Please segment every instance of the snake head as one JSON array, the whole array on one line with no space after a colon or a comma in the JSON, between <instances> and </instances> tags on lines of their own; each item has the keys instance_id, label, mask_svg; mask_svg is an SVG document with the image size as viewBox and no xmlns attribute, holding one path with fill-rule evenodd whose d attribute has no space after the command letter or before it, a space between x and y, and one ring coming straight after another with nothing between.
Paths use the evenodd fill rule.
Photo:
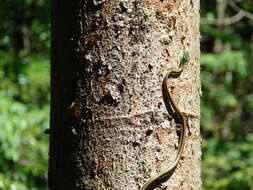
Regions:
<instances>
[{"instance_id":1,"label":"snake head","mask_svg":"<svg viewBox=\"0 0 253 190\"><path fill-rule=\"evenodd\" d=\"M180 62L179 67L183 67L189 60L189 51L185 50L187 51L184 51L183 56L181 58Z\"/></svg>"}]
</instances>

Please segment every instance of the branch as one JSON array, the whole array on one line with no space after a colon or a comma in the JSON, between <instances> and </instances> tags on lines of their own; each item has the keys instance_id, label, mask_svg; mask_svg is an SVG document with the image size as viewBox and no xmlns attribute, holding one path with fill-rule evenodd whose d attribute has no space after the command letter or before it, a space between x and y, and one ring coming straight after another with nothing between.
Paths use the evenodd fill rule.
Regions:
<instances>
[{"instance_id":1,"label":"branch","mask_svg":"<svg viewBox=\"0 0 253 190\"><path fill-rule=\"evenodd\" d=\"M218 25L217 26L225 25L225 26L233 24L239 21L245 17L246 18L253 20L253 13L251 13L242 9L238 6L232 1L229 1L229 4L231 8L238 12L237 14L231 17L224 18L220 19L211 20L207 19L201 19L201 23L204 24Z\"/></svg>"},{"instance_id":2,"label":"branch","mask_svg":"<svg viewBox=\"0 0 253 190\"><path fill-rule=\"evenodd\" d=\"M224 18L220 19L211 20L207 19L201 19L201 23L204 24L219 25L217 26L226 25L230 25L235 23L239 21L246 16L244 14L242 11L239 11L237 14L231 17Z\"/></svg>"},{"instance_id":3,"label":"branch","mask_svg":"<svg viewBox=\"0 0 253 190\"><path fill-rule=\"evenodd\" d=\"M253 13L252 13L241 8L237 5L231 0L230 2L229 0L229 3L230 7L234 9L234 10L238 12L238 11L242 11L244 13L244 17L248 18L249 19L253 20Z\"/></svg>"}]
</instances>

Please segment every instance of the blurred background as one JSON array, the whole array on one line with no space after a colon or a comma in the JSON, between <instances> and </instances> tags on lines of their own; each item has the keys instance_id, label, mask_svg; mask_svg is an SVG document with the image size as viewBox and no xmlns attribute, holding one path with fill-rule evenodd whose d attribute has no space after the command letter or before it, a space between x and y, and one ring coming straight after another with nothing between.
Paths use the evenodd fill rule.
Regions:
<instances>
[{"instance_id":1,"label":"blurred background","mask_svg":"<svg viewBox=\"0 0 253 190\"><path fill-rule=\"evenodd\" d=\"M42 190L47 189L47 174L48 136L42 133L49 126L49 86L50 72L49 68L50 40L50 28L49 19L50 9L48 0L1 0L0 3L0 130L0 190Z\"/></svg>"},{"instance_id":2,"label":"blurred background","mask_svg":"<svg viewBox=\"0 0 253 190\"><path fill-rule=\"evenodd\" d=\"M201 78L202 88L201 111L201 128L203 140L202 149L202 168L203 190L253 190L253 74L253 0L225 0L207 1L201 0L201 48L202 52L201 59Z\"/></svg>"},{"instance_id":3,"label":"blurred background","mask_svg":"<svg viewBox=\"0 0 253 190\"><path fill-rule=\"evenodd\" d=\"M201 60L202 97L201 104L202 117L201 122L201 129L203 140L202 151L203 190L253 190L253 184L253 74L253 35L253 0L223 0L207 1L201 0L201 49L202 53ZM47 190L47 172L48 138L43 132L49 126L49 84L50 74L49 65L50 43L50 9L48 0L1 0L0 5L0 126L0 190Z\"/></svg>"}]
</instances>

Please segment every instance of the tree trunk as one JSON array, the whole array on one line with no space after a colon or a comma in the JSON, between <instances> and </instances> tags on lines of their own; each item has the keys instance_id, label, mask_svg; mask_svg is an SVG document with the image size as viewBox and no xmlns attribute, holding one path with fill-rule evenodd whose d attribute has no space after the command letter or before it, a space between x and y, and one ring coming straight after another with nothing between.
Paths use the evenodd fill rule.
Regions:
<instances>
[{"instance_id":1,"label":"tree trunk","mask_svg":"<svg viewBox=\"0 0 253 190\"><path fill-rule=\"evenodd\" d=\"M226 9L228 4L227 0L216 0L216 4L217 18L218 19L222 20L223 19L226 17ZM221 53L226 51L230 49L230 44L228 43L223 43L223 41L219 38L215 38L214 43L213 51L216 53ZM220 30L220 34L221 33L225 32L225 27L221 25L216 27Z\"/></svg>"},{"instance_id":2,"label":"tree trunk","mask_svg":"<svg viewBox=\"0 0 253 190\"><path fill-rule=\"evenodd\" d=\"M186 113L188 126L185 149L177 167L170 179L157 189L199 190L201 185L200 172L200 159L199 100L200 94L199 71L199 1L190 1L182 0L178 2L154 0L117 0L113 1L93 0L80 0L72 1L54 0L52 18L52 96L50 138L49 183L50 190L68 190L73 189L84 190L138 190L151 177L172 162L176 155L178 143L178 137L175 124L172 118L166 111L162 96L162 80L169 69L178 68L184 51L189 51L190 58L184 70L179 78L170 80L170 91L180 111Z\"/></svg>"}]
</instances>

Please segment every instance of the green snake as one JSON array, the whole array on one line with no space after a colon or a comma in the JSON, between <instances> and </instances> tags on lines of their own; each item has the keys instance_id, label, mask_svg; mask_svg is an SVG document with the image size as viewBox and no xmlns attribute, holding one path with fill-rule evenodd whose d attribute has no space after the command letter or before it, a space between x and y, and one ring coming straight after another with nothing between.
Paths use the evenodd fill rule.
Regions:
<instances>
[{"instance_id":1,"label":"green snake","mask_svg":"<svg viewBox=\"0 0 253 190\"><path fill-rule=\"evenodd\" d=\"M181 157L185 144L186 129L186 125L187 125L185 116L183 115L175 104L169 92L168 87L168 79L171 78L178 78L181 74L182 73L184 64L188 61L189 56L188 52L186 52L181 59L179 67L179 69L175 71L176 70L169 71L165 76L162 83L162 89L163 99L166 109L168 112L174 119L177 125L181 127L178 150L176 156L170 165L165 168L159 173L152 177L144 184L140 190L153 190L151 189L157 186L166 180L168 180L173 173Z\"/></svg>"}]
</instances>

